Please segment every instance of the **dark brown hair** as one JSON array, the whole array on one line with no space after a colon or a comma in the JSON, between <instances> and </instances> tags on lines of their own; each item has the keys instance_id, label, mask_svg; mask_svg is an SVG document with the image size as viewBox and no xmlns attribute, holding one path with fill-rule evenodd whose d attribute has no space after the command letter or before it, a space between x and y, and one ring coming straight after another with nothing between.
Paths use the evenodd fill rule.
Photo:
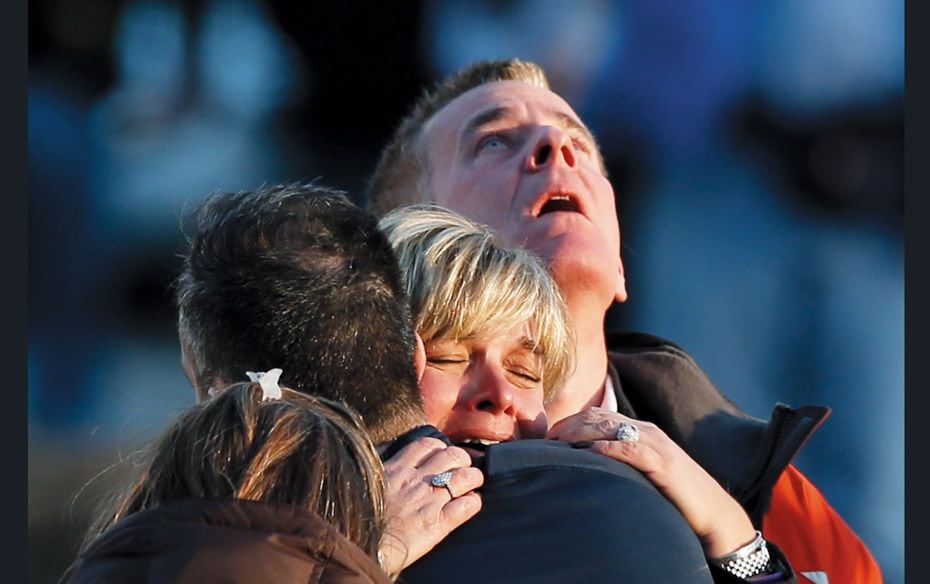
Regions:
<instances>
[{"instance_id":1,"label":"dark brown hair","mask_svg":"<svg viewBox=\"0 0 930 584\"><path fill-rule=\"evenodd\" d=\"M381 461L370 439L364 432L359 416L351 409L336 402L282 388L282 398L263 400L263 390L257 383L239 383L184 411L146 448L136 454L138 460L128 487L112 496L85 543L128 514L187 498L234 498L302 506L317 514L372 557L376 557L385 527L384 504L385 477Z\"/></svg>"},{"instance_id":2,"label":"dark brown hair","mask_svg":"<svg viewBox=\"0 0 930 584\"><path fill-rule=\"evenodd\" d=\"M352 203L342 192L311 184L282 184L241 192L213 194L197 209L189 251L176 285L181 343L188 372L201 400L212 386L223 386L243 378L245 372L280 367L284 372L280 383L299 391L346 403L361 415L374 442L385 442L423 422L423 409L414 362L415 335L398 262L372 214Z\"/></svg>"}]
</instances>

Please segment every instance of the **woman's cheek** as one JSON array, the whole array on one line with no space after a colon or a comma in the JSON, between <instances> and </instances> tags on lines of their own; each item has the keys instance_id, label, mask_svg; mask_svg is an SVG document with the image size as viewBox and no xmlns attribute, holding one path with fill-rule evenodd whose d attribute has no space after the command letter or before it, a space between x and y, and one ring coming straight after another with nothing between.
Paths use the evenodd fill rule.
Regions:
<instances>
[{"instance_id":1,"label":"woman's cheek","mask_svg":"<svg viewBox=\"0 0 930 584\"><path fill-rule=\"evenodd\" d=\"M442 374L428 369L421 380L421 389L427 421L429 424L439 427L452 411L454 407L458 393L456 387L450 387L450 383L444 379Z\"/></svg>"}]
</instances>

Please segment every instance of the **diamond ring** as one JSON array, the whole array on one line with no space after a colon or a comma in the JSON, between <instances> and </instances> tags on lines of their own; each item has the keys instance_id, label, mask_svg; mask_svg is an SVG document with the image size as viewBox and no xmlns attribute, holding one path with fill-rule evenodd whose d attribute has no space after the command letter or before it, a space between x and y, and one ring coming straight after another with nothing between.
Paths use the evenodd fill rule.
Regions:
<instances>
[{"instance_id":1,"label":"diamond ring","mask_svg":"<svg viewBox=\"0 0 930 584\"><path fill-rule=\"evenodd\" d=\"M450 470L433 475L430 480L430 484L435 487L444 487L449 493L451 498L454 500L455 496L451 489L450 484L452 476L452 471Z\"/></svg>"},{"instance_id":2,"label":"diamond ring","mask_svg":"<svg viewBox=\"0 0 930 584\"><path fill-rule=\"evenodd\" d=\"M640 438L640 432L637 426L633 424L622 422L619 426L616 433L616 440L624 442L637 442Z\"/></svg>"}]
</instances>

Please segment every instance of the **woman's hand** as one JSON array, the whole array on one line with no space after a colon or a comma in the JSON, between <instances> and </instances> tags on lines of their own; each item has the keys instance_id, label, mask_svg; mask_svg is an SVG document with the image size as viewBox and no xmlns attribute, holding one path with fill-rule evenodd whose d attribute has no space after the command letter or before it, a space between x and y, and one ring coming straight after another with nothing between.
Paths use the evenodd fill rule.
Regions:
<instances>
[{"instance_id":1,"label":"woman's hand","mask_svg":"<svg viewBox=\"0 0 930 584\"><path fill-rule=\"evenodd\" d=\"M653 423L638 420L598 407L590 408L561 420L549 430L547 437L574 443L581 442L592 442L590 450L629 464L644 474L681 512L701 541L706 556L710 558L720 557L735 550L753 540L755 529L744 509L720 484L659 428ZM638 440L621 441L616 436L621 423L631 424L639 430Z\"/></svg>"},{"instance_id":2,"label":"woman's hand","mask_svg":"<svg viewBox=\"0 0 930 584\"><path fill-rule=\"evenodd\" d=\"M481 497L474 490L483 484L484 478L480 469L470 467L472 459L464 449L447 445L436 438L422 437L410 443L384 463L387 477L386 505L387 529L381 545L380 556L382 567L388 574L395 575L424 555L456 528L475 515L481 509ZM432 477L445 471L452 471L448 487L434 486L430 483Z\"/></svg>"}]
</instances>

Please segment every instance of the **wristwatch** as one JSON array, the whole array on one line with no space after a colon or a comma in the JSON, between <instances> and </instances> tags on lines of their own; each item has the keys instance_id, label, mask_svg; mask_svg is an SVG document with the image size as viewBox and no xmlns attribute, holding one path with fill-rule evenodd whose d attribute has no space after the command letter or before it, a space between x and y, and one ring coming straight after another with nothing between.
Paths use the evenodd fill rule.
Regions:
<instances>
[{"instance_id":1,"label":"wristwatch","mask_svg":"<svg viewBox=\"0 0 930 584\"><path fill-rule=\"evenodd\" d=\"M717 558L711 558L707 562L714 564L729 573L741 579L747 579L771 571L770 561L771 557L765 540L760 531L756 531L756 536L751 542L733 552Z\"/></svg>"}]
</instances>

